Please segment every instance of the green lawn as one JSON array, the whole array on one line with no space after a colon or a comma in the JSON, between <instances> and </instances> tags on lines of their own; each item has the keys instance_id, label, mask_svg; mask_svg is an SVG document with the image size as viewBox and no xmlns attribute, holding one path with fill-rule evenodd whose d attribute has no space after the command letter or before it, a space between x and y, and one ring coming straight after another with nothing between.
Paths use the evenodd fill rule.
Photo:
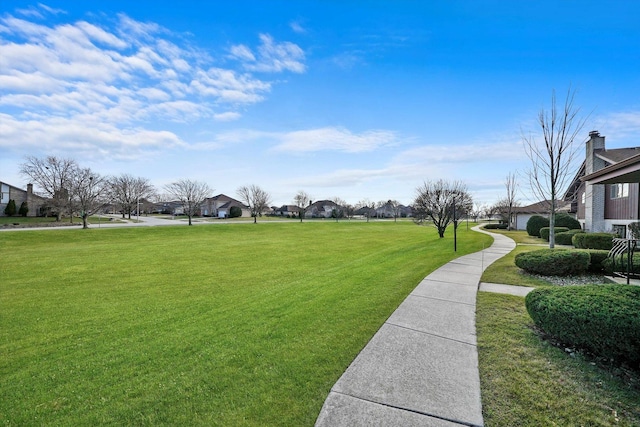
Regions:
<instances>
[{"instance_id":1,"label":"green lawn","mask_svg":"<svg viewBox=\"0 0 640 427\"><path fill-rule=\"evenodd\" d=\"M477 330L479 363L484 422L487 427L536 426L640 426L640 374L622 370L575 353L571 356L561 348L555 347L537 333L533 323L526 311L523 297L479 292L477 300ZM540 249L539 245L531 245L537 241L522 232L502 232L520 243L511 253L489 266L482 276L482 281L538 287L554 285L522 273L514 263L516 253Z\"/></svg>"},{"instance_id":2,"label":"green lawn","mask_svg":"<svg viewBox=\"0 0 640 427\"><path fill-rule=\"evenodd\" d=\"M625 379L625 375L612 375L612 370L602 368L592 361L578 354L571 355L542 339L534 330L533 323L524 306L524 297L479 292L477 300L477 321L478 347L484 422L486 427L540 426L640 426L640 391L637 374Z\"/></svg>"},{"instance_id":3,"label":"green lawn","mask_svg":"<svg viewBox=\"0 0 640 427\"><path fill-rule=\"evenodd\" d=\"M435 229L404 222L326 222L246 224L75 230L0 232L0 423L6 425L274 425L293 426L312 425L333 383L396 307L426 274L449 260L490 245L490 237L459 228L458 252L454 254L451 229L445 239L438 239Z\"/></svg>"}]
</instances>

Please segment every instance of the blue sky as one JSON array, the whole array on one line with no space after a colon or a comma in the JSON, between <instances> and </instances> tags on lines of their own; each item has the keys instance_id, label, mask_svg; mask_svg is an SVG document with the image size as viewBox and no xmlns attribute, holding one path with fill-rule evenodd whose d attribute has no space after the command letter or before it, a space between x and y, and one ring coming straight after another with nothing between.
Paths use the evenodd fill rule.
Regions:
<instances>
[{"instance_id":1,"label":"blue sky","mask_svg":"<svg viewBox=\"0 0 640 427\"><path fill-rule=\"evenodd\" d=\"M561 99L569 87L576 89L576 103L589 118L583 134L598 128L610 148L640 146L640 3L635 1L548 1L526 2L482 1L231 1L225 2L193 1L56 1L30 2L6 0L0 2L0 180L22 187L26 185L18 170L26 155L69 157L103 175L130 174L147 178L158 188L180 178L204 181L218 193L235 196L238 186L257 184L272 194L274 205L290 204L298 190L304 190L315 200L339 197L351 203L395 199L409 205L423 180L464 180L477 203L491 204L506 194L504 183L509 172L522 173L531 166L522 147L522 132L535 132L538 110L548 107L553 89ZM519 179L521 204L534 201L523 174Z\"/></svg>"}]
</instances>

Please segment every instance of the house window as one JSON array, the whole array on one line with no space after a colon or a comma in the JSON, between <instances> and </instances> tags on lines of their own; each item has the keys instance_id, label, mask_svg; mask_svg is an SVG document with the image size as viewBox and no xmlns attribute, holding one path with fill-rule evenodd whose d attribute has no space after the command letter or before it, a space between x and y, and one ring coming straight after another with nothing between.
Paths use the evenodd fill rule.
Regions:
<instances>
[{"instance_id":1,"label":"house window","mask_svg":"<svg viewBox=\"0 0 640 427\"><path fill-rule=\"evenodd\" d=\"M619 238L626 238L626 233L627 227L624 225L613 225L612 227L614 232L618 235Z\"/></svg>"},{"instance_id":2,"label":"house window","mask_svg":"<svg viewBox=\"0 0 640 427\"><path fill-rule=\"evenodd\" d=\"M612 199L628 197L629 184L627 183L620 183L618 184L612 184L611 187L611 194L610 198Z\"/></svg>"},{"instance_id":3,"label":"house window","mask_svg":"<svg viewBox=\"0 0 640 427\"><path fill-rule=\"evenodd\" d=\"M0 189L0 203L8 203L9 201L9 186L5 184L1 184Z\"/></svg>"},{"instance_id":4,"label":"house window","mask_svg":"<svg viewBox=\"0 0 640 427\"><path fill-rule=\"evenodd\" d=\"M581 201L583 205L586 203L586 192L582 192L581 197Z\"/></svg>"}]
</instances>

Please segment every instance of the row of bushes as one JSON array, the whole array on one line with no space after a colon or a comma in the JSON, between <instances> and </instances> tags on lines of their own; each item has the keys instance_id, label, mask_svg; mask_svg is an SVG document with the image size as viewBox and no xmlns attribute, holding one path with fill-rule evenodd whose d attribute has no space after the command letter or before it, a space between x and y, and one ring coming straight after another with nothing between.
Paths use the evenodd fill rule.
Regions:
<instances>
[{"instance_id":1,"label":"row of bushes","mask_svg":"<svg viewBox=\"0 0 640 427\"><path fill-rule=\"evenodd\" d=\"M538 215L534 215L527 221L526 230L529 236L541 237L540 232L542 228L551 226L548 218ZM555 217L554 226L556 230L560 227L566 227L567 230L578 229L582 229L579 221L567 214L561 213L563 214L556 214Z\"/></svg>"},{"instance_id":2,"label":"row of bushes","mask_svg":"<svg viewBox=\"0 0 640 427\"><path fill-rule=\"evenodd\" d=\"M550 288L539 288L529 293L525 299L526 309L537 326L566 345L587 350L599 356L615 359L620 362L626 362L636 369L640 368L640 295L640 287L628 285L595 285L585 286Z\"/></svg>"},{"instance_id":3,"label":"row of bushes","mask_svg":"<svg viewBox=\"0 0 640 427\"><path fill-rule=\"evenodd\" d=\"M548 276L557 276L578 275L586 273L587 271L596 273L604 271L611 272L613 267L611 260L608 256L609 251L592 249L586 250L556 249L543 249L534 251L519 253L515 258L515 264L520 268L531 274L536 274ZM638 261L638 267L640 270L640 258Z\"/></svg>"},{"instance_id":4,"label":"row of bushes","mask_svg":"<svg viewBox=\"0 0 640 427\"><path fill-rule=\"evenodd\" d=\"M554 232L555 230L555 243L563 245L572 245L580 249L591 249L610 250L612 247L612 240L616 235L612 233L586 233L582 230L579 222L574 218L566 214L557 214L555 217ZM549 242L550 227L549 229L549 219L538 215L533 215L527 223L527 233L531 236L540 237Z\"/></svg>"},{"instance_id":5,"label":"row of bushes","mask_svg":"<svg viewBox=\"0 0 640 427\"><path fill-rule=\"evenodd\" d=\"M502 229L506 230L508 228L508 224L504 223L489 223L483 226L484 229Z\"/></svg>"}]
</instances>

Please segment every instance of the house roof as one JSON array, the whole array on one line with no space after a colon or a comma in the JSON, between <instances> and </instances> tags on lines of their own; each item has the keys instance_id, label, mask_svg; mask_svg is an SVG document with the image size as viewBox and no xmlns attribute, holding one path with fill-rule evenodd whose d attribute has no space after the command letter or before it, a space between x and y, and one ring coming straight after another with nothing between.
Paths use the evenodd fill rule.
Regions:
<instances>
[{"instance_id":1,"label":"house roof","mask_svg":"<svg viewBox=\"0 0 640 427\"><path fill-rule=\"evenodd\" d=\"M513 213L528 214L548 214L550 209L551 201L549 200L545 200L526 206L513 208ZM571 206L571 202L559 200L556 203L556 212L568 212Z\"/></svg>"},{"instance_id":2,"label":"house roof","mask_svg":"<svg viewBox=\"0 0 640 427\"><path fill-rule=\"evenodd\" d=\"M271 208L275 211L284 212L297 212L301 209L297 206L293 205L284 205L279 208L275 207L273 207Z\"/></svg>"},{"instance_id":3,"label":"house roof","mask_svg":"<svg viewBox=\"0 0 640 427\"><path fill-rule=\"evenodd\" d=\"M599 170L591 174L582 177L581 181L589 181L590 184L606 184L619 183L640 182L640 148L637 148L636 154L632 156Z\"/></svg>"},{"instance_id":4,"label":"house roof","mask_svg":"<svg viewBox=\"0 0 640 427\"><path fill-rule=\"evenodd\" d=\"M594 153L596 156L604 160L610 164L612 164L620 162L636 155L640 154L640 147L632 147L630 148L608 149L603 149L595 150Z\"/></svg>"},{"instance_id":5,"label":"house roof","mask_svg":"<svg viewBox=\"0 0 640 427\"><path fill-rule=\"evenodd\" d=\"M593 151L596 156L609 164L605 167L585 177L586 165L586 161L583 162L576 175L568 187L565 196L565 200L573 199L577 190L584 181L590 181L591 184L600 184L630 182L640 182L640 172L634 170L633 164L639 161L638 156L640 156L640 147L629 147L631 148L608 149L600 149ZM636 169L640 169L640 166Z\"/></svg>"}]
</instances>

